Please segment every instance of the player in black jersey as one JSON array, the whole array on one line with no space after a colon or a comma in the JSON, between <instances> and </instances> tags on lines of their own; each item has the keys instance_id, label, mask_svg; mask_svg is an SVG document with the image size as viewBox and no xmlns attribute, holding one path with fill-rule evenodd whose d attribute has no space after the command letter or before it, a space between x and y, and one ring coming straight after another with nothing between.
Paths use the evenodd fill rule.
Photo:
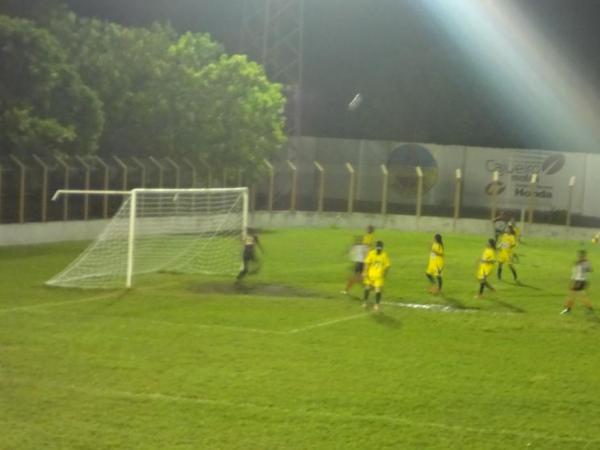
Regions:
<instances>
[{"instance_id":1,"label":"player in black jersey","mask_svg":"<svg viewBox=\"0 0 600 450\"><path fill-rule=\"evenodd\" d=\"M255 247L258 247L262 253L263 249L256 234L250 230L248 230L245 238L244 239L244 246L242 256L242 269L237 276L237 280L241 280L244 276L248 274L250 262L257 262L258 260Z\"/></svg>"}]
</instances>

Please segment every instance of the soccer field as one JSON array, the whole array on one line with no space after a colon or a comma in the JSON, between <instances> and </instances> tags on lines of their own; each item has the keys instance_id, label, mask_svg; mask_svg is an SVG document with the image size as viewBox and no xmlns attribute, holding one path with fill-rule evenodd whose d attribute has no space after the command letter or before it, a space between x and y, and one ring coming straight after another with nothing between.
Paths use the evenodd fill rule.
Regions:
<instances>
[{"instance_id":1,"label":"soccer field","mask_svg":"<svg viewBox=\"0 0 600 450\"><path fill-rule=\"evenodd\" d=\"M260 235L265 252L262 270L237 288L231 279L162 274L140 278L131 292L48 288L42 283L64 267L86 246L80 243L0 249L0 449L383 449L600 449L600 319L577 305L570 316L560 316L576 251L589 246L590 262L600 267L597 250L590 243L529 239L518 248L520 287L505 269L504 282L491 279L498 292L477 301L476 262L485 246L485 236L445 235L446 257L444 296L429 295L425 271L432 235L376 230L376 238L384 241L392 262L380 313L362 309L358 285L350 296L341 295L350 266L345 252L357 230L277 230ZM598 274L592 274L590 295L594 303Z\"/></svg>"}]
</instances>

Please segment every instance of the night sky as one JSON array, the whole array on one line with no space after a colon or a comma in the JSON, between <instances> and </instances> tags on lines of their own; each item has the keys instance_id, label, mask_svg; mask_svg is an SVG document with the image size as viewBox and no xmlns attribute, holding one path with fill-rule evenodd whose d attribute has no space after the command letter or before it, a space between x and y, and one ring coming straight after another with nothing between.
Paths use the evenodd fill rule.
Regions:
<instances>
[{"instance_id":1,"label":"night sky","mask_svg":"<svg viewBox=\"0 0 600 450\"><path fill-rule=\"evenodd\" d=\"M303 133L310 135L494 146L552 148L558 145L557 130L549 130L545 136L533 136L525 125L514 120L514 114L489 87L489 82L474 68L475 64L447 34L425 6L425 0L305 0L304 54ZM69 6L80 15L97 17L131 25L146 25L156 21L171 23L177 30L208 32L231 53L239 53L243 0L68 0ZM458 1L511 3L524 12L531 24L574 68L600 92L600 0L456 0ZM346 105L357 91L363 94L364 102L356 113L347 112Z\"/></svg>"}]
</instances>

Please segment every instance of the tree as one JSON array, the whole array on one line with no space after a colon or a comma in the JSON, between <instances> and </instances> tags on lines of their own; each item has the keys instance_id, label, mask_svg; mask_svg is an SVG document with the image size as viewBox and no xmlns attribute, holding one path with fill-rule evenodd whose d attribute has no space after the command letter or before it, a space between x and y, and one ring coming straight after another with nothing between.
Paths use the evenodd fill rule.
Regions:
<instances>
[{"instance_id":1,"label":"tree","mask_svg":"<svg viewBox=\"0 0 600 450\"><path fill-rule=\"evenodd\" d=\"M245 167L250 173L252 167L280 147L284 139L283 128L283 111L284 99L279 85L270 83L261 67L242 56L226 56L222 46L205 34L188 33L178 36L170 27L156 24L149 28L126 27L112 23L78 18L73 14L61 12L50 22L49 27L68 52L71 60L87 84L97 92L103 103L106 116L106 125L100 141L101 152L112 154L165 156L172 155L201 157L215 167Z\"/></svg>"},{"instance_id":2,"label":"tree","mask_svg":"<svg viewBox=\"0 0 600 450\"><path fill-rule=\"evenodd\" d=\"M60 151L68 153L92 153L97 147L98 138L102 130L103 120L100 101L93 91L83 83L77 72L68 62L66 56L55 39L46 31L26 20L0 16L0 145L5 151L23 154L31 153L44 154Z\"/></svg>"}]
</instances>

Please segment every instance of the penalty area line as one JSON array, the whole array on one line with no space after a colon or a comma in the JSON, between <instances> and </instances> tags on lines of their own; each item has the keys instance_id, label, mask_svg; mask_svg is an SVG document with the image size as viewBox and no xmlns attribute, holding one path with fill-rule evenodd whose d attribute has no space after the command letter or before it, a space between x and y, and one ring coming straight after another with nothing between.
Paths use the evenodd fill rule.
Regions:
<instances>
[{"instance_id":1,"label":"penalty area line","mask_svg":"<svg viewBox=\"0 0 600 450\"><path fill-rule=\"evenodd\" d=\"M336 324L342 322L357 319L362 317L366 317L369 315L364 313L344 317L331 320L310 325L304 327L296 328L288 331L284 334L295 334L317 328L324 327Z\"/></svg>"}]
</instances>

